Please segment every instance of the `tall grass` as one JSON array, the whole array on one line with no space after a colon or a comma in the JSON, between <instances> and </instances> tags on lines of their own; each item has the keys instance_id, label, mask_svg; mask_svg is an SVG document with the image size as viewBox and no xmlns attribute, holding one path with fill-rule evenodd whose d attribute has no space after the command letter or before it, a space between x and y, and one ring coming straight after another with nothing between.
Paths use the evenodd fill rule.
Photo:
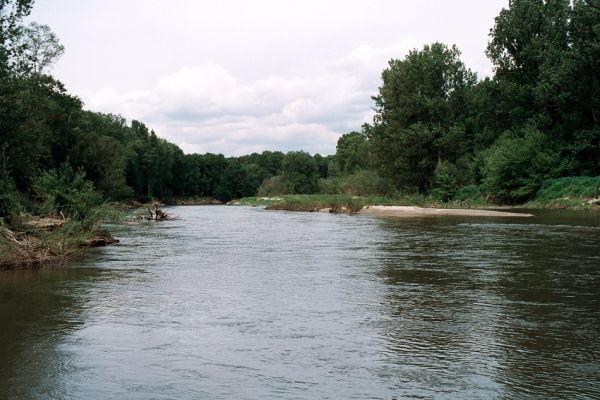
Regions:
<instances>
[{"instance_id":1,"label":"tall grass","mask_svg":"<svg viewBox=\"0 0 600 400\"><path fill-rule=\"evenodd\" d=\"M533 199L526 206L535 207L566 208L585 208L591 206L590 200L600 198L600 176L593 177L582 176L578 177L567 177L545 180Z\"/></svg>"}]
</instances>

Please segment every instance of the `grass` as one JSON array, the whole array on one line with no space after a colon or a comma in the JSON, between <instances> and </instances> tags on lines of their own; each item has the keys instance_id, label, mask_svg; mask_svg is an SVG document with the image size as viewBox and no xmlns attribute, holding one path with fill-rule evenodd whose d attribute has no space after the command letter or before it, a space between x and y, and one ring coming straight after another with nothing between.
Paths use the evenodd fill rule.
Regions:
<instances>
[{"instance_id":1,"label":"grass","mask_svg":"<svg viewBox=\"0 0 600 400\"><path fill-rule=\"evenodd\" d=\"M69 237L59 230L52 232L47 232L37 229L28 229L24 231L14 231L0 225L0 270L31 268L49 265L63 264L68 260L82 254L83 250L80 245L81 242L74 242L72 237Z\"/></svg>"},{"instance_id":2,"label":"grass","mask_svg":"<svg viewBox=\"0 0 600 400\"><path fill-rule=\"evenodd\" d=\"M20 214L13 216L10 225L6 224L0 218L0 270L6 270L32 268L50 265L60 265L85 253L87 248L117 243L108 232L99 230L102 220L120 221L124 215L120 212L104 205L88 210L88 215L83 219L64 219L60 217L42 217Z\"/></svg>"},{"instance_id":3,"label":"grass","mask_svg":"<svg viewBox=\"0 0 600 400\"><path fill-rule=\"evenodd\" d=\"M568 177L553 179L549 179L544 182L533 200L526 204L527 207L538 208L584 209L597 206L593 204L593 199L600 199L600 176L592 177L583 176L579 177Z\"/></svg>"},{"instance_id":4,"label":"grass","mask_svg":"<svg viewBox=\"0 0 600 400\"><path fill-rule=\"evenodd\" d=\"M391 196L354 196L342 194L285 195L274 197L250 197L239 200L236 204L251 206L265 206L269 209L276 210L303 211L318 211L329 208L333 212L355 213L365 206L381 205L398 206L413 206L447 208L496 208L500 206L479 186L470 185L457 190L451 200L445 202L430 196L414 194L398 194ZM546 180L533 200L520 206L528 208L594 209L600 209L600 201L595 203L593 199L600 199L600 177L571 177Z\"/></svg>"}]
</instances>

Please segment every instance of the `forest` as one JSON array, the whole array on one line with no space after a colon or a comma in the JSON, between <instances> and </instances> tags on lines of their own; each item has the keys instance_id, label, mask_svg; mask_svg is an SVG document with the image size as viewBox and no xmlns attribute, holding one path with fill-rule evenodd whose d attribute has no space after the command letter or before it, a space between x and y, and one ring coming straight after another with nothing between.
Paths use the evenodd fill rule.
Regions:
<instances>
[{"instance_id":1,"label":"forest","mask_svg":"<svg viewBox=\"0 0 600 400\"><path fill-rule=\"evenodd\" d=\"M521 204L534 198L544 183L559 178L581 180L598 192L600 169L600 2L593 0L511 0L494 21L486 53L494 67L494 77L480 78L463 63L458 47L437 42L412 51L402 59L392 59L382 73L379 90L373 98L374 119L340 136L335 155L312 155L302 151L266 151L239 157L226 157L221 154L186 154L176 145L165 140L143 122L86 110L82 101L47 71L65 50L49 26L23 22L33 8L33 0L0 0L0 218L8 222L21 213L84 215L87 206L116 201L211 197L224 202L241 197L307 193L366 195L393 195L399 193L420 193L445 202L458 196L483 195L499 204Z\"/></svg>"}]
</instances>

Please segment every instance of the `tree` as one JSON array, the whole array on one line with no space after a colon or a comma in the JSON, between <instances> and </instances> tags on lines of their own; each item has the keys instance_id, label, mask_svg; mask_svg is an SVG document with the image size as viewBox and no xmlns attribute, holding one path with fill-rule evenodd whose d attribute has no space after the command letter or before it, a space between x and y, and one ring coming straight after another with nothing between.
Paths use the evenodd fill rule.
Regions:
<instances>
[{"instance_id":1,"label":"tree","mask_svg":"<svg viewBox=\"0 0 600 400\"><path fill-rule=\"evenodd\" d=\"M9 74L10 64L10 60L14 53L14 43L20 34L21 28L21 20L30 13L34 0L0 0L0 77L5 77Z\"/></svg>"},{"instance_id":2,"label":"tree","mask_svg":"<svg viewBox=\"0 0 600 400\"><path fill-rule=\"evenodd\" d=\"M308 194L316 192L317 188L318 174L318 170L316 162L308 153L301 151L293 151L286 154L282 162L282 177L292 193L303 194Z\"/></svg>"},{"instance_id":3,"label":"tree","mask_svg":"<svg viewBox=\"0 0 600 400\"><path fill-rule=\"evenodd\" d=\"M361 133L355 131L342 135L338 140L336 148L336 158L339 170L342 174L349 175L361 169L369 167L370 155L369 142L364 129Z\"/></svg>"},{"instance_id":4,"label":"tree","mask_svg":"<svg viewBox=\"0 0 600 400\"><path fill-rule=\"evenodd\" d=\"M15 49L15 68L18 74L22 76L34 76L41 75L45 69L58 60L64 52L64 46L59 42L58 38L47 25L41 25L34 22L23 28L14 45Z\"/></svg>"},{"instance_id":5,"label":"tree","mask_svg":"<svg viewBox=\"0 0 600 400\"><path fill-rule=\"evenodd\" d=\"M502 97L507 100L505 113L510 114L512 125L523 126L534 121L540 129L551 131L551 136L558 139L570 129L564 113L573 97L572 82L575 77L571 75L571 49L569 35L569 21L571 14L570 0L510 0L508 9L503 9L496 19L487 50L487 55L495 65L495 79L499 81L503 90Z\"/></svg>"},{"instance_id":6,"label":"tree","mask_svg":"<svg viewBox=\"0 0 600 400\"><path fill-rule=\"evenodd\" d=\"M572 83L578 88L572 92L576 95L577 108L582 111L581 118L588 127L597 127L600 123L600 5L596 2L585 0L576 0L573 5L573 10L570 28L570 32L573 43L573 57L575 65L574 69L577 78Z\"/></svg>"},{"instance_id":7,"label":"tree","mask_svg":"<svg viewBox=\"0 0 600 400\"><path fill-rule=\"evenodd\" d=\"M17 206L17 201L15 197L16 189L12 175L9 166L9 161L6 152L6 147L2 147L0 150L0 222L5 219L9 218L14 211L15 213Z\"/></svg>"},{"instance_id":8,"label":"tree","mask_svg":"<svg viewBox=\"0 0 600 400\"><path fill-rule=\"evenodd\" d=\"M374 97L376 114L374 120L374 127L367 131L375 164L380 171L395 181L398 187L407 187L427 191L432 185L435 165L447 161L454 162L464 149L460 148L467 137L465 122L468 90L476 83L476 75L466 68L460 59L460 52L455 46L449 47L440 43L435 43L420 50L412 50L404 60L390 60L388 68L382 72L382 83L378 96ZM419 172L414 168L427 168Z\"/></svg>"}]
</instances>

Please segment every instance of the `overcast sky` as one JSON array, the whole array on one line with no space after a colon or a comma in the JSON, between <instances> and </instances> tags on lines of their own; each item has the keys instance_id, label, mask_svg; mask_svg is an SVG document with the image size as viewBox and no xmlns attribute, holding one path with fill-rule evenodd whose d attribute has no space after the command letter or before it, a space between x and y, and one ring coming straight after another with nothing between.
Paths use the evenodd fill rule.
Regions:
<instances>
[{"instance_id":1,"label":"overcast sky","mask_svg":"<svg viewBox=\"0 0 600 400\"><path fill-rule=\"evenodd\" d=\"M409 50L434 41L457 45L463 54L462 60L481 77L491 74L491 66L484 53L495 15L508 4L508 0L228 0L215 1L194 0L37 0L30 19L50 26L66 48L65 54L51 71L75 94L81 97L88 109L118 114L143 121L159 135L179 145L186 152L209 152L238 155L267 150L305 150L312 153L333 154L340 134L354 130L372 119L372 95L376 94L381 72L390 58L403 58Z\"/></svg>"}]
</instances>

